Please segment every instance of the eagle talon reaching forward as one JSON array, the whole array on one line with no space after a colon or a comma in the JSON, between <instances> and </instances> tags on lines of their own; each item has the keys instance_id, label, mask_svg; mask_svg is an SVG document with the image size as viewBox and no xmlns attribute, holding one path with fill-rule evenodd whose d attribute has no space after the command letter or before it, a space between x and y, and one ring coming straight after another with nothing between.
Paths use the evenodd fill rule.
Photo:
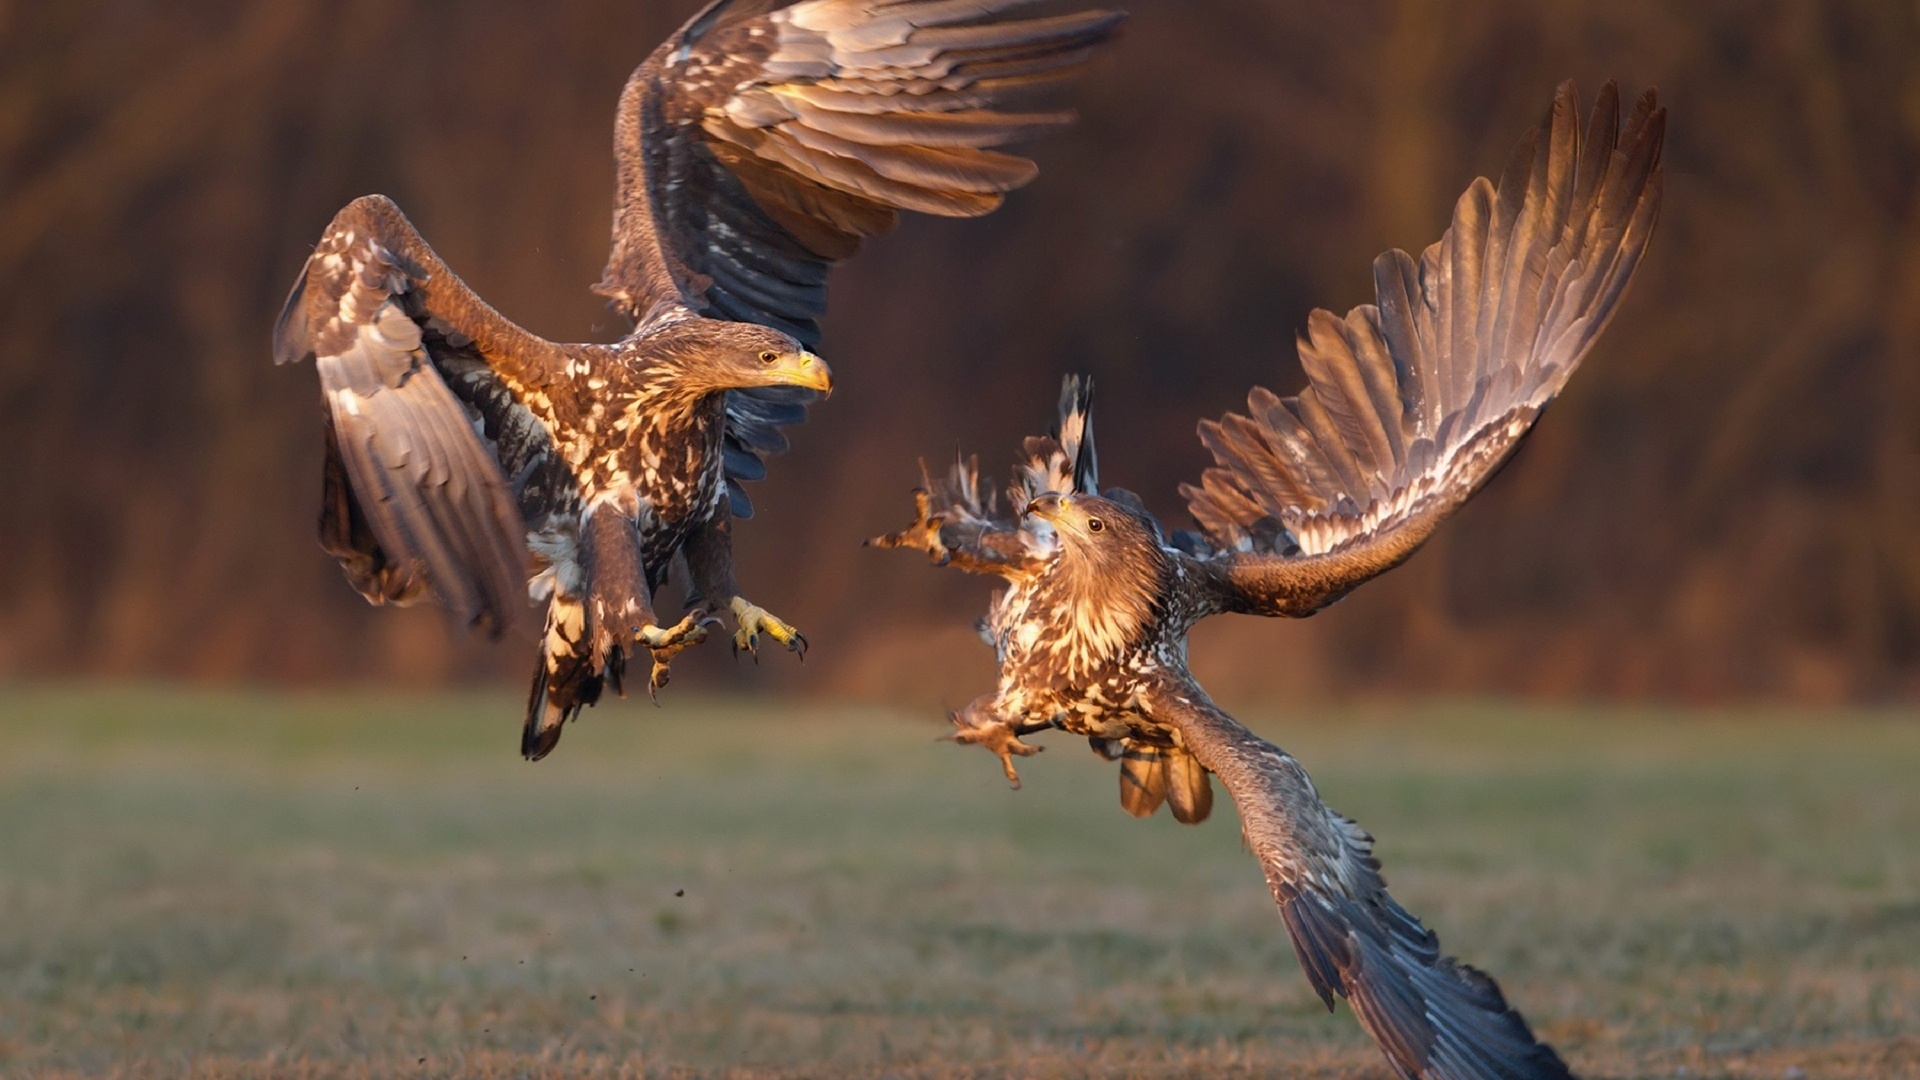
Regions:
<instances>
[{"instance_id":1,"label":"eagle talon reaching forward","mask_svg":"<svg viewBox=\"0 0 1920 1080\"><path fill-rule=\"evenodd\" d=\"M663 628L658 626L648 625L636 628L635 637L638 643L656 654L665 654L669 658L688 647L703 642L707 636L707 628L713 621L697 612L688 614L672 627Z\"/></svg>"},{"instance_id":2,"label":"eagle talon reaching forward","mask_svg":"<svg viewBox=\"0 0 1920 1080\"><path fill-rule=\"evenodd\" d=\"M670 662L679 653L706 640L709 627L718 621L697 611L688 614L673 627L665 628L650 625L636 628L635 636L638 643L649 650L651 662L647 687L649 700L658 706L658 691L665 688L670 680Z\"/></svg>"},{"instance_id":3,"label":"eagle talon reaching forward","mask_svg":"<svg viewBox=\"0 0 1920 1080\"><path fill-rule=\"evenodd\" d=\"M803 660L807 647L807 640L796 628L741 597L734 597L731 604L738 628L733 640L733 650L736 656L742 652L750 654L757 663L759 638L764 635L771 638Z\"/></svg>"},{"instance_id":4,"label":"eagle talon reaching forward","mask_svg":"<svg viewBox=\"0 0 1920 1080\"><path fill-rule=\"evenodd\" d=\"M1164 803L1182 823L1206 819L1216 775L1232 797L1305 974L1327 1006L1344 997L1400 1077L1436 1080L1550 1080L1571 1075L1558 1055L1534 1035L1491 978L1441 952L1437 938L1390 896L1368 833L1324 804L1300 763L1223 712L1187 669L1187 632L1201 618L1226 612L1307 617L1406 559L1509 458L1612 316L1648 243L1660 203L1664 114L1649 91L1622 126L1616 89L1608 84L1584 126L1571 85L1563 86L1538 131L1520 144L1496 186L1479 179L1459 201L1447 234L1417 260L1394 250L1374 262L1377 301L1342 318L1316 310L1298 347L1309 387L1285 400L1256 387L1246 413L1199 425L1217 464L1182 491L1202 533L1168 535L1133 493L1098 485L1089 381L1067 379L1053 437L1028 439L1009 499L1018 515L1000 516L969 458L916 491L916 523L873 544L924 550L935 562L1006 579L984 626L999 661L999 686L954 717L958 740L991 748L1018 786L1010 755L1031 752L1016 736L1051 725L1085 737L1103 759L1120 762L1120 799L1127 812L1146 817Z\"/></svg>"},{"instance_id":5,"label":"eagle talon reaching forward","mask_svg":"<svg viewBox=\"0 0 1920 1080\"><path fill-rule=\"evenodd\" d=\"M904 529L869 540L866 545L885 548L908 548L925 551L937 565L945 565L952 557L939 537L946 518L932 512L932 496L928 487L920 487L912 492L916 510L916 521ZM926 472L925 462L921 471Z\"/></svg>"},{"instance_id":6,"label":"eagle talon reaching forward","mask_svg":"<svg viewBox=\"0 0 1920 1080\"><path fill-rule=\"evenodd\" d=\"M949 713L949 720L956 730L944 737L945 741L979 746L994 754L1000 761L1011 787L1017 790L1021 787L1021 781L1012 759L1016 756L1032 756L1041 752L1045 747L1021 742L1020 735L1052 725L1043 725L1023 729L1008 720L987 713L979 701L963 710Z\"/></svg>"},{"instance_id":7,"label":"eagle talon reaching forward","mask_svg":"<svg viewBox=\"0 0 1920 1080\"><path fill-rule=\"evenodd\" d=\"M793 627L741 599L732 572L732 519L752 516L743 483L760 479L813 398L831 392L829 368L815 354L829 270L909 210L954 217L983 216L1036 174L1033 162L996 149L1061 127L1071 113L1027 108L1088 65L1122 19L1102 10L1031 19L1011 16L1026 0L712 0L654 52L625 84L614 125L617 175L611 256L597 289L635 328L616 344L549 343L503 318L459 281L389 199L365 196L339 211L300 273L275 330L275 362L315 361L327 404L321 542L369 602L407 604L431 592L460 624L497 635L521 619L529 593L547 609L521 746L530 760L551 752L565 723L621 683L630 653L650 650L649 694L667 684L671 656L705 638L704 615L731 607L741 625L734 645L754 653L763 634L803 657L806 641ZM693 615L664 629L652 602L676 560L687 566Z\"/></svg>"}]
</instances>

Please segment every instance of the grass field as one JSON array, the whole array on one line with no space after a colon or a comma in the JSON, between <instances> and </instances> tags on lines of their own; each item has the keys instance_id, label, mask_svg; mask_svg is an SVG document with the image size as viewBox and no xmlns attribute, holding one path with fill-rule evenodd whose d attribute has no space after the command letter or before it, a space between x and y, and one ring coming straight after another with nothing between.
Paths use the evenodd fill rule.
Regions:
<instances>
[{"instance_id":1,"label":"grass field","mask_svg":"<svg viewBox=\"0 0 1920 1080\"><path fill-rule=\"evenodd\" d=\"M0 691L0 1074L255 1076L1386 1076L1350 1014L1326 1015L1303 981L1229 809L1199 829L1124 817L1112 770L1066 737L1023 766L1026 789L1010 793L987 754L934 743L938 718L748 699L597 709L539 766L517 760L517 702L510 696L254 695L130 689L73 693ZM1673 715L1436 706L1247 719L1308 763L1328 800L1375 831L1396 893L1459 954L1492 972L1584 1076L1920 1077L1920 723L1902 716Z\"/></svg>"}]
</instances>

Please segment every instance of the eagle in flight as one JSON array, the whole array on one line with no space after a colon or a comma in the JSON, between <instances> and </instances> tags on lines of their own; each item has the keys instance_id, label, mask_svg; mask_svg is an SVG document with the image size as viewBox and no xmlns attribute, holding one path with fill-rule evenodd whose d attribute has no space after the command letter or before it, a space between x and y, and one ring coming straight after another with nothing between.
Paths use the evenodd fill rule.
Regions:
<instances>
[{"instance_id":1,"label":"eagle in flight","mask_svg":"<svg viewBox=\"0 0 1920 1080\"><path fill-rule=\"evenodd\" d=\"M893 225L901 209L959 217L985 215L1037 172L1032 161L992 149L1067 124L1072 115L1030 104L1087 65L1122 17L1102 10L1032 19L1005 17L1028 0L714 0L659 47L625 84L616 119L617 184L610 260L597 288L635 327L615 344L552 344L505 320L458 279L386 197L364 196L337 213L301 272L275 329L275 362L314 358L327 405L321 542L369 602L405 604L431 592L460 623L500 635L535 597L548 604L521 749L532 760L551 752L565 723L621 681L629 649L651 650L650 693L666 682L669 660L728 610L736 620L735 649L754 650L763 635L804 654L800 632L741 596L732 572L731 519L752 514L741 484L765 476L764 459L788 446L780 427L803 420L806 403L831 389L829 368L815 354L829 268ZM686 617L662 626L651 603L676 558L684 561L692 588Z\"/></svg>"},{"instance_id":2,"label":"eagle in flight","mask_svg":"<svg viewBox=\"0 0 1920 1080\"><path fill-rule=\"evenodd\" d=\"M1020 737L1052 727L1087 737L1098 755L1119 762L1121 805L1138 817L1167 804L1178 821L1196 824L1210 814L1213 774L1227 786L1308 979L1328 1006L1345 997L1400 1076L1448 1080L1568 1077L1565 1063L1530 1031L1490 977L1441 953L1436 937L1389 895L1368 833L1323 803L1300 762L1223 713L1187 670L1187 632L1198 619L1224 612L1307 617L1406 559L1510 457L1613 315L1650 239L1661 199L1664 113L1649 90L1622 127L1617 89L1608 84L1582 130L1573 87L1562 86L1546 119L1516 150L1496 187L1482 177L1458 200L1448 232L1417 260L1396 249L1374 260L1376 301L1342 317L1315 310L1298 347L1308 386L1293 398L1253 389L1246 412L1202 423L1198 433L1217 463L1182 492L1201 532L1168 534L1132 492L1099 487L1091 420L1091 383L1069 377L1053 437L1028 439L1010 493L1017 515L999 517L971 459L916 492L917 522L874 543L923 550L940 563L1007 579L981 629L999 657L1000 685L955 716L956 740L991 748L1018 787L1012 757L1038 751Z\"/></svg>"}]
</instances>

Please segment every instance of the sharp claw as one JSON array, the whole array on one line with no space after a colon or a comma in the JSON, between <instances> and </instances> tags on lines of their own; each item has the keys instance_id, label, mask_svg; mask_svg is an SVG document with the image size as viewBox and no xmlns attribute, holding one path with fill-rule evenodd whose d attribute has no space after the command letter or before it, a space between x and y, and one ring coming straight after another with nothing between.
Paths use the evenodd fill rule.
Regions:
<instances>
[{"instance_id":1,"label":"sharp claw","mask_svg":"<svg viewBox=\"0 0 1920 1080\"><path fill-rule=\"evenodd\" d=\"M1023 743L1012 726L1002 721L992 720L976 723L957 713L949 713L949 719L957 730L943 738L944 741L981 746L997 756L1012 787L1017 790L1021 787L1021 782L1012 760L1014 756L1031 756L1042 751L1044 747Z\"/></svg>"},{"instance_id":2,"label":"sharp claw","mask_svg":"<svg viewBox=\"0 0 1920 1080\"><path fill-rule=\"evenodd\" d=\"M939 565L947 565L951 555L940 541L939 532L945 522L944 514L936 514L931 511L931 495L925 488L916 488L913 494L917 520L904 529L867 540L863 545L887 548L916 548L924 551Z\"/></svg>"},{"instance_id":3,"label":"sharp claw","mask_svg":"<svg viewBox=\"0 0 1920 1080\"><path fill-rule=\"evenodd\" d=\"M804 637L793 627L757 606L740 598L734 598L733 609L740 627L733 637L734 653L736 657L743 651L751 655L757 665L759 658L758 649L763 636L768 636L779 642L788 650L804 654L806 643Z\"/></svg>"}]
</instances>

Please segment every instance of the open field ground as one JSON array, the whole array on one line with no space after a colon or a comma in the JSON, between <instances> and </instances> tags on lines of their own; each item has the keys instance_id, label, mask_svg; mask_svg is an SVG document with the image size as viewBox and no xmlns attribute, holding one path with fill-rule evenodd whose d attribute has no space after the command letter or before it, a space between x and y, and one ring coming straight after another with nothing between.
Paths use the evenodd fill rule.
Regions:
<instances>
[{"instance_id":1,"label":"open field ground","mask_svg":"<svg viewBox=\"0 0 1920 1080\"><path fill-rule=\"evenodd\" d=\"M748 699L597 709L539 766L517 760L517 702L509 696L257 695L127 689L105 692L0 691L0 1074L205 1076L1386 1076L1350 1015L1326 1016L1301 976L1227 804L1200 829L1124 817L1111 767L1065 737L1023 767L1025 790L1009 793L988 755L933 743L937 719ZM1679 715L1435 706L1248 719L1308 763L1328 800L1376 831L1395 891L1455 952L1497 974L1514 999L1587 1077L1920 1077L1920 722L1893 715Z\"/></svg>"}]
</instances>

